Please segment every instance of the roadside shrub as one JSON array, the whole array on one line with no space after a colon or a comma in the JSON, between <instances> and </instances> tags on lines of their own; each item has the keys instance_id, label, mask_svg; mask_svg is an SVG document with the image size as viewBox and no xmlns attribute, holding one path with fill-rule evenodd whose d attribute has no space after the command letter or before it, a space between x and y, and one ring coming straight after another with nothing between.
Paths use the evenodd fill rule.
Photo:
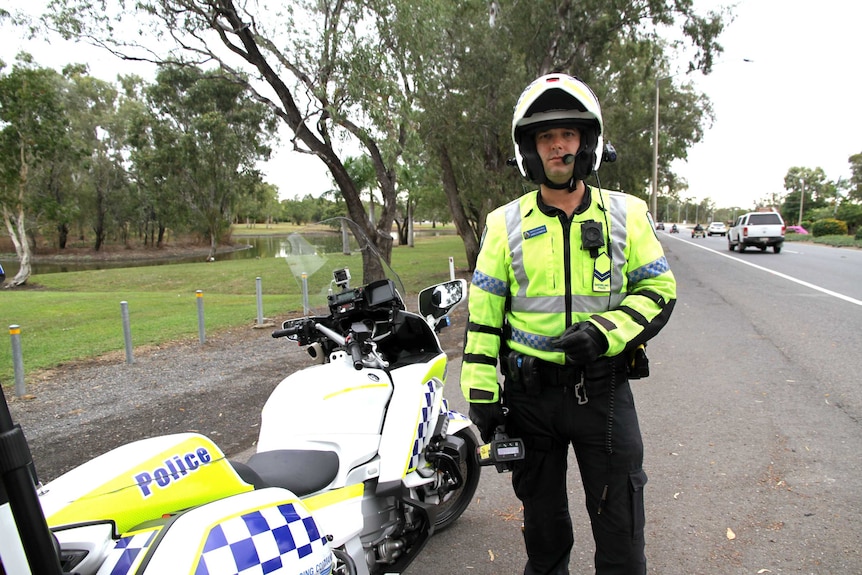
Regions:
<instances>
[{"instance_id":1,"label":"roadside shrub","mask_svg":"<svg viewBox=\"0 0 862 575\"><path fill-rule=\"evenodd\" d=\"M829 235L847 235L848 231L847 224L843 221L831 218L827 218L816 221L811 228L811 232L815 237Z\"/></svg>"},{"instance_id":2,"label":"roadside shrub","mask_svg":"<svg viewBox=\"0 0 862 575\"><path fill-rule=\"evenodd\" d=\"M854 236L854 239L858 240L862 240L862 226L861 226L859 227L858 227Z\"/></svg>"}]
</instances>

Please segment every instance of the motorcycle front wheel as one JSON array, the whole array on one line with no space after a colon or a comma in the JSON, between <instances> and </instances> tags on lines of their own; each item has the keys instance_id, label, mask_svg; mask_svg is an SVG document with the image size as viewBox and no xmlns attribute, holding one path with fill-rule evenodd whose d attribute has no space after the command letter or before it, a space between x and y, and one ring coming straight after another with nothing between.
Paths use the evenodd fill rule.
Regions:
<instances>
[{"instance_id":1,"label":"motorcycle front wheel","mask_svg":"<svg viewBox=\"0 0 862 575\"><path fill-rule=\"evenodd\" d=\"M442 532L453 524L463 513L471 502L478 486L480 475L480 467L475 455L478 444L472 432L468 429L464 429L454 434L464 441L469 455L466 460L460 462L460 469L463 480L463 484L457 489L447 494L446 500L436 506L437 514L434 526L435 533Z\"/></svg>"}]
</instances>

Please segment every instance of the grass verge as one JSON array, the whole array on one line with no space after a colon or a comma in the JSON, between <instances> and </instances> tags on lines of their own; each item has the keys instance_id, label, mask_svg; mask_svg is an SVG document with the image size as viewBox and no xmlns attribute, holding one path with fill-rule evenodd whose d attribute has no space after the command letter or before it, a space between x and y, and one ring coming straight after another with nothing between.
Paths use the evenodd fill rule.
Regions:
<instances>
[{"instance_id":1,"label":"grass verge","mask_svg":"<svg viewBox=\"0 0 862 575\"><path fill-rule=\"evenodd\" d=\"M120 301L128 302L133 345L138 346L197 339L198 335L196 290L203 291L206 334L243 326L252 327L257 320L256 278L261 277L264 316L281 317L299 313L302 308L301 288L281 258L268 258L126 268L36 275L31 277L28 289L0 290L0 326L19 325L25 376L36 371L124 349ZM457 235L417 238L414 248L400 246L393 248L392 267L400 276L408 294L417 294L423 287L449 279L449 256L459 270L467 267L463 243ZM9 387L14 381L11 342L0 344L0 383ZM330 256L327 262L327 273L348 261L351 266L361 265L357 256ZM410 300L407 308L415 309L415 302Z\"/></svg>"}]
</instances>

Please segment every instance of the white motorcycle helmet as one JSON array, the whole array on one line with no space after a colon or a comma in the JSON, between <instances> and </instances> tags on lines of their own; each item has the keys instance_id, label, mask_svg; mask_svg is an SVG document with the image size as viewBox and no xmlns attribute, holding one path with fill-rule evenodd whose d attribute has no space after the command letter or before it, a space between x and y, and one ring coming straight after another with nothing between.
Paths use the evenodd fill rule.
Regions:
<instances>
[{"instance_id":1,"label":"white motorcycle helmet","mask_svg":"<svg viewBox=\"0 0 862 575\"><path fill-rule=\"evenodd\" d=\"M520 96L515 107L512 125L512 135L515 151L515 159L522 175L534 183L560 189L567 188L572 189L576 181L585 179L600 167L603 147L603 123L600 105L594 92L578 78L565 74L556 73L542 76L531 83ZM581 132L581 147L575 156L572 182L562 185L553 184L546 177L541 159L536 151L535 138L536 131L555 127L575 127Z\"/></svg>"}]
</instances>

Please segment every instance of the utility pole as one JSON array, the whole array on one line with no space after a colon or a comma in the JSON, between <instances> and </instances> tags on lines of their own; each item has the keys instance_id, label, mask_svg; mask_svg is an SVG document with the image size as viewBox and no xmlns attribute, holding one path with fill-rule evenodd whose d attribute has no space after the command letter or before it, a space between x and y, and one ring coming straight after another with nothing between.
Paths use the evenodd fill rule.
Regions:
<instances>
[{"instance_id":1,"label":"utility pole","mask_svg":"<svg viewBox=\"0 0 862 575\"><path fill-rule=\"evenodd\" d=\"M799 213L797 225L800 226L802 225L802 219L804 199L805 183L804 177L801 181L801 187L800 200Z\"/></svg>"}]
</instances>

